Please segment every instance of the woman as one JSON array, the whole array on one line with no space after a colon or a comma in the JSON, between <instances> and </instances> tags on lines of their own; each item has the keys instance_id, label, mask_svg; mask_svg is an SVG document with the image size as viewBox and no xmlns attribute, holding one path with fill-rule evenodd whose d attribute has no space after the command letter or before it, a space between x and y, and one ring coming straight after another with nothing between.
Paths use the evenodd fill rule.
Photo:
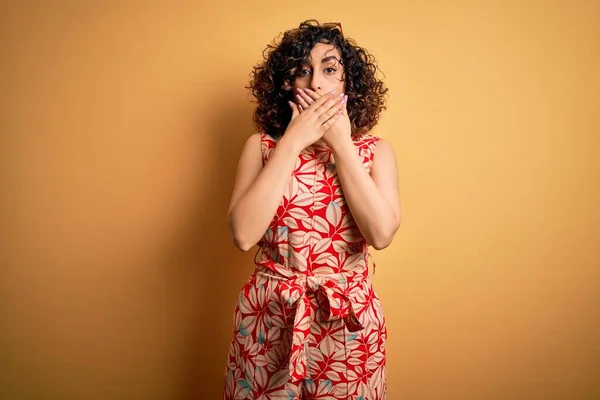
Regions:
<instances>
[{"instance_id":1,"label":"woman","mask_svg":"<svg viewBox=\"0 0 600 400\"><path fill-rule=\"evenodd\" d=\"M368 276L368 244L380 250L389 245L401 222L395 153L389 143L368 132L377 122L387 90L375 74L377 68L371 55L344 36L339 23L320 24L313 19L284 34L279 44L268 45L264 62L256 66L249 86L258 103L253 118L259 132L248 138L241 155L228 213L229 228L236 246L245 251L258 244L261 256L252 275L242 288L234 313L234 327L224 385L224 399L382 399L386 398L385 347L387 331L381 305Z\"/></svg>"}]
</instances>

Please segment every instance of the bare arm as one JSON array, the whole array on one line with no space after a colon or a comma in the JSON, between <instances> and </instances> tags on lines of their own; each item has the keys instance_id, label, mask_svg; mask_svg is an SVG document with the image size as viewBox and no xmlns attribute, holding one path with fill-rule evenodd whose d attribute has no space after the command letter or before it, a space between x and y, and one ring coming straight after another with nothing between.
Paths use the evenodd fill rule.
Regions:
<instances>
[{"instance_id":1,"label":"bare arm","mask_svg":"<svg viewBox=\"0 0 600 400\"><path fill-rule=\"evenodd\" d=\"M336 167L348 206L359 229L370 245L379 250L388 246L391 242L401 223L401 217L396 156L392 147L388 142L380 138L375 152L370 175L363 166L362 161L357 155L354 145L350 138L351 127L346 107L343 107L343 115L323 137L331 147L335 158ZM320 96L310 89L300 93L300 105L303 109L311 106L315 101L319 101Z\"/></svg>"},{"instance_id":2,"label":"bare arm","mask_svg":"<svg viewBox=\"0 0 600 400\"><path fill-rule=\"evenodd\" d=\"M264 234L277 209L285 190L288 186L297 161L302 150L319 139L339 117L344 102L333 96L334 91L316 101L301 116L296 105L290 101L288 103L292 109L292 115L289 125L272 152L266 164L263 168L260 141L260 133L253 134L246 142L239 161L235 185L228 211L228 224L235 246L246 252L257 243Z\"/></svg>"},{"instance_id":3,"label":"bare arm","mask_svg":"<svg viewBox=\"0 0 600 400\"><path fill-rule=\"evenodd\" d=\"M256 133L247 140L239 160L235 184L228 211L228 226L235 245L243 251L247 251L255 245L264 234L277 210L284 192L287 188L300 152L300 147L282 137L272 152L268 161L263 167L260 143L260 133Z\"/></svg>"},{"instance_id":4,"label":"bare arm","mask_svg":"<svg viewBox=\"0 0 600 400\"><path fill-rule=\"evenodd\" d=\"M380 137L374 156L370 176L362 164L351 141L345 141L334 149L334 156L339 177L348 206L362 234L375 249L380 250L388 246L391 242L401 223L400 201L399 197L397 163L394 150L388 142Z\"/></svg>"}]
</instances>

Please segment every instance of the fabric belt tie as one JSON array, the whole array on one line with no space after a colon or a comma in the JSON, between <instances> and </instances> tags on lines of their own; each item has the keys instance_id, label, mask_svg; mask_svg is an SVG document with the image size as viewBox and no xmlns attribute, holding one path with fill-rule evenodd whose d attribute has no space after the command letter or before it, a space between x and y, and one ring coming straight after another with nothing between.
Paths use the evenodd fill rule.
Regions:
<instances>
[{"instance_id":1,"label":"fabric belt tie","mask_svg":"<svg viewBox=\"0 0 600 400\"><path fill-rule=\"evenodd\" d=\"M306 376L307 357L306 349L312 321L309 299L306 294L310 292L315 294L323 321L343 320L348 331L355 332L364 329L355 314L351 301L344 292L349 283L364 281L368 278L368 268L360 269L342 273L326 275L316 275L311 273L303 274L296 274L270 258L257 263L257 267L264 267L257 269L257 273L265 273L280 281L280 292L281 300L288 305L295 306L295 314L291 349L289 359L289 369L290 377L295 380L299 380Z\"/></svg>"}]
</instances>

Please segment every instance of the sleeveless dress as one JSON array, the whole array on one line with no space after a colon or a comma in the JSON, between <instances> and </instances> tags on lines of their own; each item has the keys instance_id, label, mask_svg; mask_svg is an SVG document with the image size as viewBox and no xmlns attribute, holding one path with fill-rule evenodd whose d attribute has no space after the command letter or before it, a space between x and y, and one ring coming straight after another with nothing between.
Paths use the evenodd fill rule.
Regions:
<instances>
[{"instance_id":1,"label":"sleeveless dress","mask_svg":"<svg viewBox=\"0 0 600 400\"><path fill-rule=\"evenodd\" d=\"M369 244L359 230L345 201L331 149L315 143L303 150L296 161L294 170L274 217L258 245L261 255L249 280L243 285L234 310L233 330L223 388L223 399L285 399L378 400L386 398L386 362L385 349L387 330L381 304L370 281L368 265ZM358 155L369 173L379 136L367 134L352 137ZM265 133L261 133L261 149L265 164L278 142Z\"/></svg>"}]
</instances>

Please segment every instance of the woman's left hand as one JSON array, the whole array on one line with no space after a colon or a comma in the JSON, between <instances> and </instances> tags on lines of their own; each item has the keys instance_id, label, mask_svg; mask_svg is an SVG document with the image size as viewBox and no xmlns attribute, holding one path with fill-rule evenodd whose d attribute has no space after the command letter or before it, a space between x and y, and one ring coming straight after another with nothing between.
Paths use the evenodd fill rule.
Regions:
<instances>
[{"instance_id":1,"label":"woman's left hand","mask_svg":"<svg viewBox=\"0 0 600 400\"><path fill-rule=\"evenodd\" d=\"M339 143L345 140L351 140L351 125L347 111L347 95L343 95L345 96L339 100L344 100L344 104L342 108L342 114L324 134L322 137L323 141L331 148L333 148ZM301 113L316 100L322 96L307 88L302 90L297 90L298 97L297 97L299 109Z\"/></svg>"}]
</instances>

